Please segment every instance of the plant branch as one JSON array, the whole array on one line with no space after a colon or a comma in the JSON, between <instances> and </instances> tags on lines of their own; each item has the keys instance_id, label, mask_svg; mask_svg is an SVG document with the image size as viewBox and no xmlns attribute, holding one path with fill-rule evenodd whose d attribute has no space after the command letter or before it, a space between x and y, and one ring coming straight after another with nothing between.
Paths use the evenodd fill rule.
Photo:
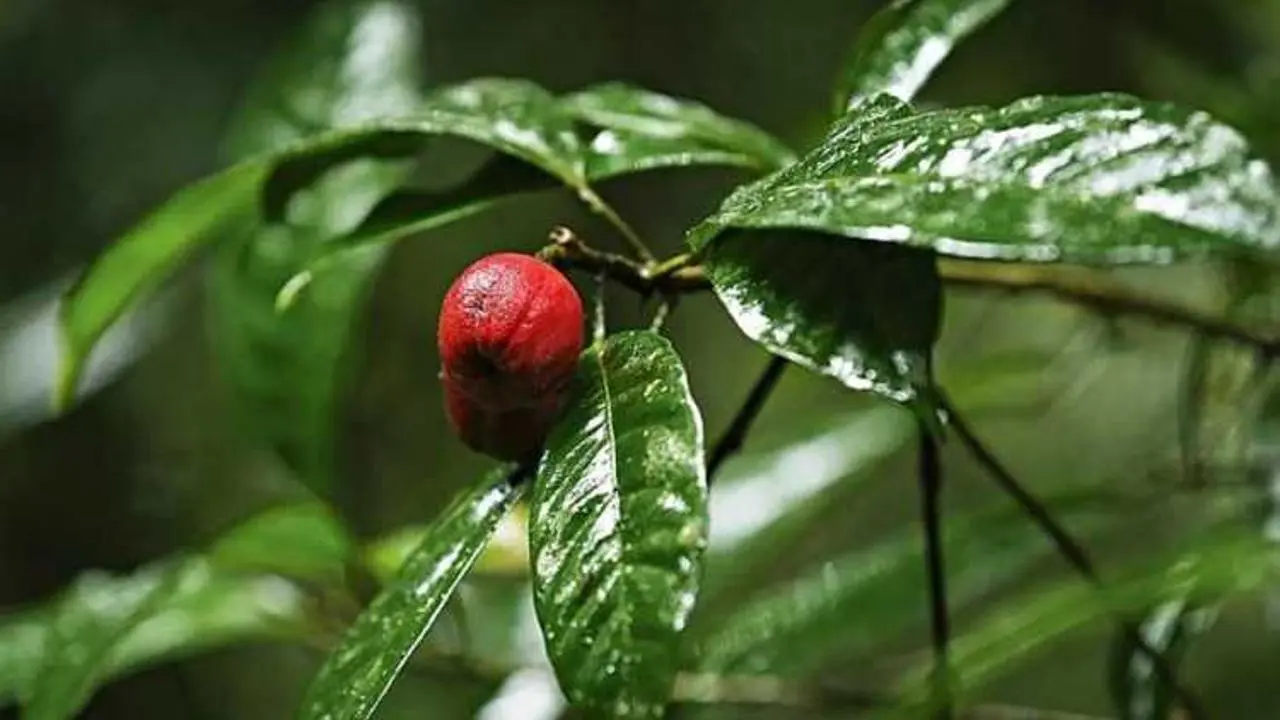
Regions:
<instances>
[{"instance_id":1,"label":"plant branch","mask_svg":"<svg viewBox=\"0 0 1280 720\"><path fill-rule=\"evenodd\" d=\"M1086 551L1053 516L1050 510L1029 492L980 439L944 393L939 391L939 398L949 423L963 444L1003 490L1017 502L1036 525L1046 534L1062 557L1083 577L1091 584L1100 589L1103 583ZM1169 686L1180 702L1191 720L1205 720L1206 716L1197 697L1182 684L1166 658L1149 644L1131 620L1118 616L1120 627L1142 654L1147 656L1160 680Z\"/></svg>"},{"instance_id":2,"label":"plant branch","mask_svg":"<svg viewBox=\"0 0 1280 720\"><path fill-rule=\"evenodd\" d=\"M943 282L952 287L1016 293L1040 293L1108 316L1129 315L1159 324L1191 329L1206 337L1254 348L1265 359L1280 358L1280 328L1259 329L1228 318L1140 293L1095 272L1070 267L953 260L942 260L938 267ZM542 256L562 268L605 273L610 279L641 294L689 294L710 290L711 286L703 267L695 262L692 256L684 255L661 262L638 262L624 256L594 249L564 227L552 231L552 243L541 252Z\"/></svg>"},{"instance_id":3,"label":"plant branch","mask_svg":"<svg viewBox=\"0 0 1280 720\"><path fill-rule=\"evenodd\" d=\"M918 426L919 462L919 477L925 561L934 659L932 686L932 703L936 720L950 720L953 716L950 694L950 665L949 660L950 620L946 587L945 560L942 536L942 515L940 509L942 482L942 472L937 441L929 427L921 421Z\"/></svg>"},{"instance_id":4,"label":"plant branch","mask_svg":"<svg viewBox=\"0 0 1280 720\"><path fill-rule=\"evenodd\" d=\"M766 402L781 378L788 364L786 360L778 356L771 356L768 364L753 386L743 404L733 418L729 426L713 447L708 460L707 472L708 484L726 460L734 453L741 449L751 428Z\"/></svg>"}]
</instances>

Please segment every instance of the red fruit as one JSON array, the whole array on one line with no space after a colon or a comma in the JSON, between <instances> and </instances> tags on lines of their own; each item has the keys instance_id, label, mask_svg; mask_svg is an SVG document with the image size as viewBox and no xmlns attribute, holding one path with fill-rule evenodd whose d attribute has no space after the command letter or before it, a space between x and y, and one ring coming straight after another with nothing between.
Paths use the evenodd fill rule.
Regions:
<instances>
[{"instance_id":1,"label":"red fruit","mask_svg":"<svg viewBox=\"0 0 1280 720\"><path fill-rule=\"evenodd\" d=\"M503 460L526 460L539 450L557 416L583 347L583 310L580 297L565 276L549 264L528 255L497 252L472 264L459 275L445 296L439 321L438 341L448 417L458 435L472 449Z\"/></svg>"}]
</instances>

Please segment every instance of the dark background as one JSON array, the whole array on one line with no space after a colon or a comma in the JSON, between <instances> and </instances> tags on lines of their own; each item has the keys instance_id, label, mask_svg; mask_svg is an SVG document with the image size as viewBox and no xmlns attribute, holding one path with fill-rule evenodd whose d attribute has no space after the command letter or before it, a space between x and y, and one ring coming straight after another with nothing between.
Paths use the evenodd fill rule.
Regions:
<instances>
[{"instance_id":1,"label":"dark background","mask_svg":"<svg viewBox=\"0 0 1280 720\"><path fill-rule=\"evenodd\" d=\"M54 291L114 238L177 188L217 168L222 133L255 69L309 13L305 1L9 0L0 5L0 511L0 607L45 599L88 567L125 570L181 547L196 546L255 510L299 494L275 461L240 435L205 339L198 273L175 285L156 343L136 346L138 358L69 415L52 421L39 397L54 360L36 321ZM438 84L483 75L523 75L559 91L609 79L624 79L752 120L800 148L818 136L828 116L832 83L855 32L877 3L846 0L423 1L427 79ZM1119 90L1206 107L1244 131L1272 159L1280 150L1280 3L1267 0L1023 0L956 53L922 94L921 103L998 104L1028 94ZM1173 394L1185 338L1127 322L1112 327L1047 301L952 296L940 359L942 377L997 377L1010 357L1049 357L1038 379L1000 387L979 423L1010 463L1037 485L1138 486L1162 477L1174 462ZM428 518L485 464L445 432L435 380L434 314L450 276L487 249L538 247L551 224L567 222L590 236L607 230L564 196L539 196L401 245L387 265L360 337L358 378L346 404L342 450L345 508L365 534ZM320 656L300 648L233 648L136 675L100 691L86 718L287 718ZM741 336L708 296L687 301L671 325L713 438L724 425L767 358ZM1252 605L1233 614L1192 663L1197 683L1232 718L1275 718L1280 702L1274 685L1280 645ZM667 252L677 250L683 229L711 208L738 177L725 171L632 179L607 188L620 211ZM824 511L830 521L777 571L856 543L877 528L908 521L914 511L909 450L883 466L868 490ZM1081 638L991 692L1002 699L1104 713L1098 638ZM833 413L870 403L827 381L793 370L762 417L758 441L766 447L795 441ZM464 712L485 695L420 683L400 688L386 717L446 717L448 707ZM1191 302L1213 302L1216 276L1209 267L1127 272L1126 278ZM1110 558L1177 534L1183 506L1147 518L1100 550ZM948 449L956 505L988 492L959 452ZM618 325L639 321L635 300L619 295L613 310Z\"/></svg>"}]
</instances>

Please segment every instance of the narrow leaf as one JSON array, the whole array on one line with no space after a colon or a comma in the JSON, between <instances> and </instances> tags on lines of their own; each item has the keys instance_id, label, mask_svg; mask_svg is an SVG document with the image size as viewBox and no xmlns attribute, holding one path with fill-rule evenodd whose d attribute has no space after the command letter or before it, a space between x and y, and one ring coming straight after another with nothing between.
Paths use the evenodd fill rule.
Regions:
<instances>
[{"instance_id":1,"label":"narrow leaf","mask_svg":"<svg viewBox=\"0 0 1280 720\"><path fill-rule=\"evenodd\" d=\"M937 68L957 45L1010 5L1013 0L894 0L869 20L860 33L843 73L837 92L836 107L841 113L882 91L905 101L912 100Z\"/></svg>"},{"instance_id":2,"label":"narrow leaf","mask_svg":"<svg viewBox=\"0 0 1280 720\"><path fill-rule=\"evenodd\" d=\"M491 472L478 486L458 499L433 525L429 533L401 568L396 579L362 612L325 663L307 693L298 717L331 720L349 720L370 718L457 588L524 487L508 466Z\"/></svg>"},{"instance_id":3,"label":"narrow leaf","mask_svg":"<svg viewBox=\"0 0 1280 720\"><path fill-rule=\"evenodd\" d=\"M814 670L834 656L873 652L876 646L924 623L923 557L918 529L911 528L875 545L827 563L793 583L758 598L710 630L702 646L700 665L706 671L757 672L800 674ZM1022 513L1005 507L961 516L947 523L945 549L949 569L948 598L952 611L961 611L989 593L1012 582L1051 554L1052 550ZM1075 521L1071 524L1080 531L1091 532L1126 518L1106 511L1105 503L1073 498L1055 504ZM904 612L903 607L920 607L920 613Z\"/></svg>"},{"instance_id":4,"label":"narrow leaf","mask_svg":"<svg viewBox=\"0 0 1280 720\"><path fill-rule=\"evenodd\" d=\"M746 122L721 115L701 103L673 97L617 82L597 85L567 96L563 101L571 115L599 129L589 144L588 175L594 179L659 168L704 165L736 166L763 171L774 170L794 162L795 155L775 138Z\"/></svg>"},{"instance_id":5,"label":"narrow leaf","mask_svg":"<svg viewBox=\"0 0 1280 720\"><path fill-rule=\"evenodd\" d=\"M564 692L572 703L620 718L658 717L668 698L679 660L678 640L695 603L707 533L707 507L702 424L680 360L667 340L652 332L628 332L610 337L585 352L578 371L578 392L549 440L531 502L530 546L533 559L536 607L550 657Z\"/></svg>"},{"instance_id":6,"label":"narrow leaf","mask_svg":"<svg viewBox=\"0 0 1280 720\"><path fill-rule=\"evenodd\" d=\"M96 343L113 323L122 316L134 301L152 290L199 247L224 231L236 220L244 220L266 171L266 163L249 160L183 189L100 255L64 297L60 309L60 331L62 351L53 400L56 409L66 409L74 399L85 364Z\"/></svg>"},{"instance_id":7,"label":"narrow leaf","mask_svg":"<svg viewBox=\"0 0 1280 720\"><path fill-rule=\"evenodd\" d=\"M378 200L402 181L403 169L395 164L366 162L342 167L292 199L302 208L287 223L255 228L237 242L223 243L210 275L213 300L210 312L216 351L256 438L273 447L305 483L324 498L331 492L334 418L350 336L371 279L381 264L382 254L375 251L347 255L313 278L304 294L284 313L276 311L276 294L328 241L350 228ZM233 156L280 150L316 132L348 127L373 119L404 117L421 101L417 77L421 59L416 11L409 4L388 0L331 0L322 4L252 88L227 144Z\"/></svg>"}]
</instances>

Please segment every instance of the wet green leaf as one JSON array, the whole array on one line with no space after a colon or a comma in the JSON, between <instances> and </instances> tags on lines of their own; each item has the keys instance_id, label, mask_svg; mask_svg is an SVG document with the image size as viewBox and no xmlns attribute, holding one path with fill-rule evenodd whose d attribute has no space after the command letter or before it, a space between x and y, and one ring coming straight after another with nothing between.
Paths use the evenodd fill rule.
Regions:
<instances>
[{"instance_id":1,"label":"wet green leaf","mask_svg":"<svg viewBox=\"0 0 1280 720\"><path fill-rule=\"evenodd\" d=\"M901 401L913 399L928 382L926 360L937 331L940 303L936 271L927 252L910 252L904 245L953 256L1042 262L1151 263L1192 256L1271 252L1280 246L1280 196L1266 164L1252 156L1239 134L1201 114L1115 95L1029 98L1000 109L968 108L921 113L885 94L859 105L837 124L823 143L795 164L734 192L715 214L690 232L690 245L705 254L712 285L742 331L773 352L860 389Z\"/></svg>"},{"instance_id":2,"label":"wet green leaf","mask_svg":"<svg viewBox=\"0 0 1280 720\"><path fill-rule=\"evenodd\" d=\"M898 402L918 402L929 386L931 350L940 330L942 295L934 255L924 250L848 240L805 231L763 230L752 232L732 231L719 238L705 251L705 264L716 293L742 331L770 351L857 390L866 390Z\"/></svg>"},{"instance_id":3,"label":"wet green leaf","mask_svg":"<svg viewBox=\"0 0 1280 720\"><path fill-rule=\"evenodd\" d=\"M719 114L701 104L618 83L608 83L573 93L560 100L560 110L568 120L594 127L592 136L582 139L586 180L594 182L625 175L667 168L703 166L739 167L758 171L773 170L795 160L791 152L776 139L754 126ZM495 154L470 178L458 186L436 191L406 190L387 198L341 243L346 246L389 243L483 211L505 198L561 186L553 177L509 155Z\"/></svg>"},{"instance_id":4,"label":"wet green leaf","mask_svg":"<svg viewBox=\"0 0 1280 720\"><path fill-rule=\"evenodd\" d=\"M776 139L748 123L721 115L701 103L672 97L622 83L605 83L568 95L563 102L572 116L599 129L589 143L588 175L595 179L660 168L706 165L735 166L762 171L774 170L794 162L795 155Z\"/></svg>"},{"instance_id":5,"label":"wet green leaf","mask_svg":"<svg viewBox=\"0 0 1280 720\"><path fill-rule=\"evenodd\" d=\"M0 625L0 701L13 695L24 699L25 717L33 720L74 717L98 686L128 672L171 658L242 640L295 637L303 620L304 603L300 592L284 580L272 577L229 574L216 569L203 558L188 558L118 577L95 573L85 575L50 606L25 612L14 625Z\"/></svg>"},{"instance_id":6,"label":"wet green leaf","mask_svg":"<svg viewBox=\"0 0 1280 720\"><path fill-rule=\"evenodd\" d=\"M39 667L23 700L23 720L61 720L73 717L91 696L93 689L105 675L110 655L126 634L172 597L181 580L181 567L168 567L159 572L142 576L137 583L120 584L102 576L91 575L83 578L70 588L49 619L48 636L43 644Z\"/></svg>"},{"instance_id":7,"label":"wet green leaf","mask_svg":"<svg viewBox=\"0 0 1280 720\"><path fill-rule=\"evenodd\" d=\"M609 337L585 352L577 375L577 394L549 439L531 501L530 545L533 562L536 605L548 652L563 690L572 703L617 717L658 717L668 698L679 660L678 640L695 602L707 532L707 507L703 431L682 364L668 341L652 332L628 332Z\"/></svg>"},{"instance_id":8,"label":"wet green leaf","mask_svg":"<svg viewBox=\"0 0 1280 720\"><path fill-rule=\"evenodd\" d=\"M210 267L211 325L220 363L239 399L243 416L257 438L276 449L295 474L323 498L331 490L334 417L349 341L367 289L383 258L377 250L348 254L311 279L306 292L285 312L276 311L276 294L327 243L353 226L377 200L401 183L404 169L397 164L366 161L344 166L293 197L297 210L287 223L258 226L236 241L220 244L217 262ZM381 118L405 117L421 102L417 78L421 60L416 10L409 4L387 0L332 0L322 5L251 90L227 144L233 157L278 151L313 134Z\"/></svg>"},{"instance_id":9,"label":"wet green leaf","mask_svg":"<svg viewBox=\"0 0 1280 720\"><path fill-rule=\"evenodd\" d=\"M378 706L492 536L504 516L521 493L525 484L515 481L511 467L502 467L490 473L473 489L456 500L432 526L427 536L402 566L395 580L362 612L325 663L306 694L298 717L331 720L352 720L372 717Z\"/></svg>"},{"instance_id":10,"label":"wet green leaf","mask_svg":"<svg viewBox=\"0 0 1280 720\"><path fill-rule=\"evenodd\" d=\"M77 284L66 293L60 306L59 323L62 346L53 402L57 410L66 409L74 399L84 367L95 345L109 327L121 317L133 303L151 291L202 245L227 231L230 226L245 222L267 169L265 161L251 161L230 168L183 189L110 247L89 266Z\"/></svg>"},{"instance_id":11,"label":"wet green leaf","mask_svg":"<svg viewBox=\"0 0 1280 720\"><path fill-rule=\"evenodd\" d=\"M911 527L869 548L826 563L812 573L755 600L707 632L700 651L700 666L707 671L801 674L812 670L838 653L867 652L926 621L922 542L918 528ZM958 611L1011 582L1053 553L1051 546L1040 537L1039 530L1018 510L1004 507L947 519L944 542L948 568L948 600L953 611ZM1109 511L1106 502L1073 497L1054 506L1072 519L1075 530L1089 533L1111 524L1124 522L1125 517ZM919 613L905 612L903 607L920 607Z\"/></svg>"},{"instance_id":12,"label":"wet green leaf","mask_svg":"<svg viewBox=\"0 0 1280 720\"><path fill-rule=\"evenodd\" d=\"M351 541L342 525L327 507L317 502L308 502L269 509L249 519L222 535L210 548L209 555L212 562L220 568L242 572L273 573L300 580L325 581L341 580L351 550Z\"/></svg>"},{"instance_id":13,"label":"wet green leaf","mask_svg":"<svg viewBox=\"0 0 1280 720\"><path fill-rule=\"evenodd\" d=\"M975 628L954 639L951 648L952 667L958 675L954 698L962 708L982 687L1074 631L1110 618L1114 614L1130 614L1183 596L1191 588L1223 596L1253 590L1274 579L1278 568L1275 550L1259 538L1230 534L1213 538L1198 538L1194 548L1154 564L1150 562L1122 573L1126 579L1112 584L1102 593L1078 580L1036 589L1032 595L1016 598L989 612ZM923 662L900 681L899 689L906 702L896 717L921 717L928 703L931 671Z\"/></svg>"},{"instance_id":14,"label":"wet green leaf","mask_svg":"<svg viewBox=\"0 0 1280 720\"><path fill-rule=\"evenodd\" d=\"M726 229L800 228L853 238L930 247L941 254L960 257L1041 262L1060 261L1109 264L1166 263L1180 258L1268 253L1280 248L1279 194L1267 164L1253 155L1241 135L1203 113L1117 94L1027 98L998 109L975 107L916 113L897 99L882 94L858 106L834 126L828 137L800 162L734 193L708 221L691 234L693 245L701 248Z\"/></svg>"},{"instance_id":15,"label":"wet green leaf","mask_svg":"<svg viewBox=\"0 0 1280 720\"><path fill-rule=\"evenodd\" d=\"M894 0L871 18L861 30L845 67L836 93L836 108L842 113L878 93L888 93L904 101L911 101L938 67L956 46L1011 4L1012 0Z\"/></svg>"},{"instance_id":16,"label":"wet green leaf","mask_svg":"<svg viewBox=\"0 0 1280 720\"><path fill-rule=\"evenodd\" d=\"M1112 700L1121 720L1164 720L1170 717L1177 707L1174 688L1162 681L1149 657L1139 649L1130 633L1117 629L1113 634L1112 650L1108 660L1108 676ZM1173 669L1177 669L1195 637L1209 630L1216 618L1216 611L1212 608L1198 606L1185 597L1169 600L1145 613L1138 631L1148 647L1157 651Z\"/></svg>"}]
</instances>

